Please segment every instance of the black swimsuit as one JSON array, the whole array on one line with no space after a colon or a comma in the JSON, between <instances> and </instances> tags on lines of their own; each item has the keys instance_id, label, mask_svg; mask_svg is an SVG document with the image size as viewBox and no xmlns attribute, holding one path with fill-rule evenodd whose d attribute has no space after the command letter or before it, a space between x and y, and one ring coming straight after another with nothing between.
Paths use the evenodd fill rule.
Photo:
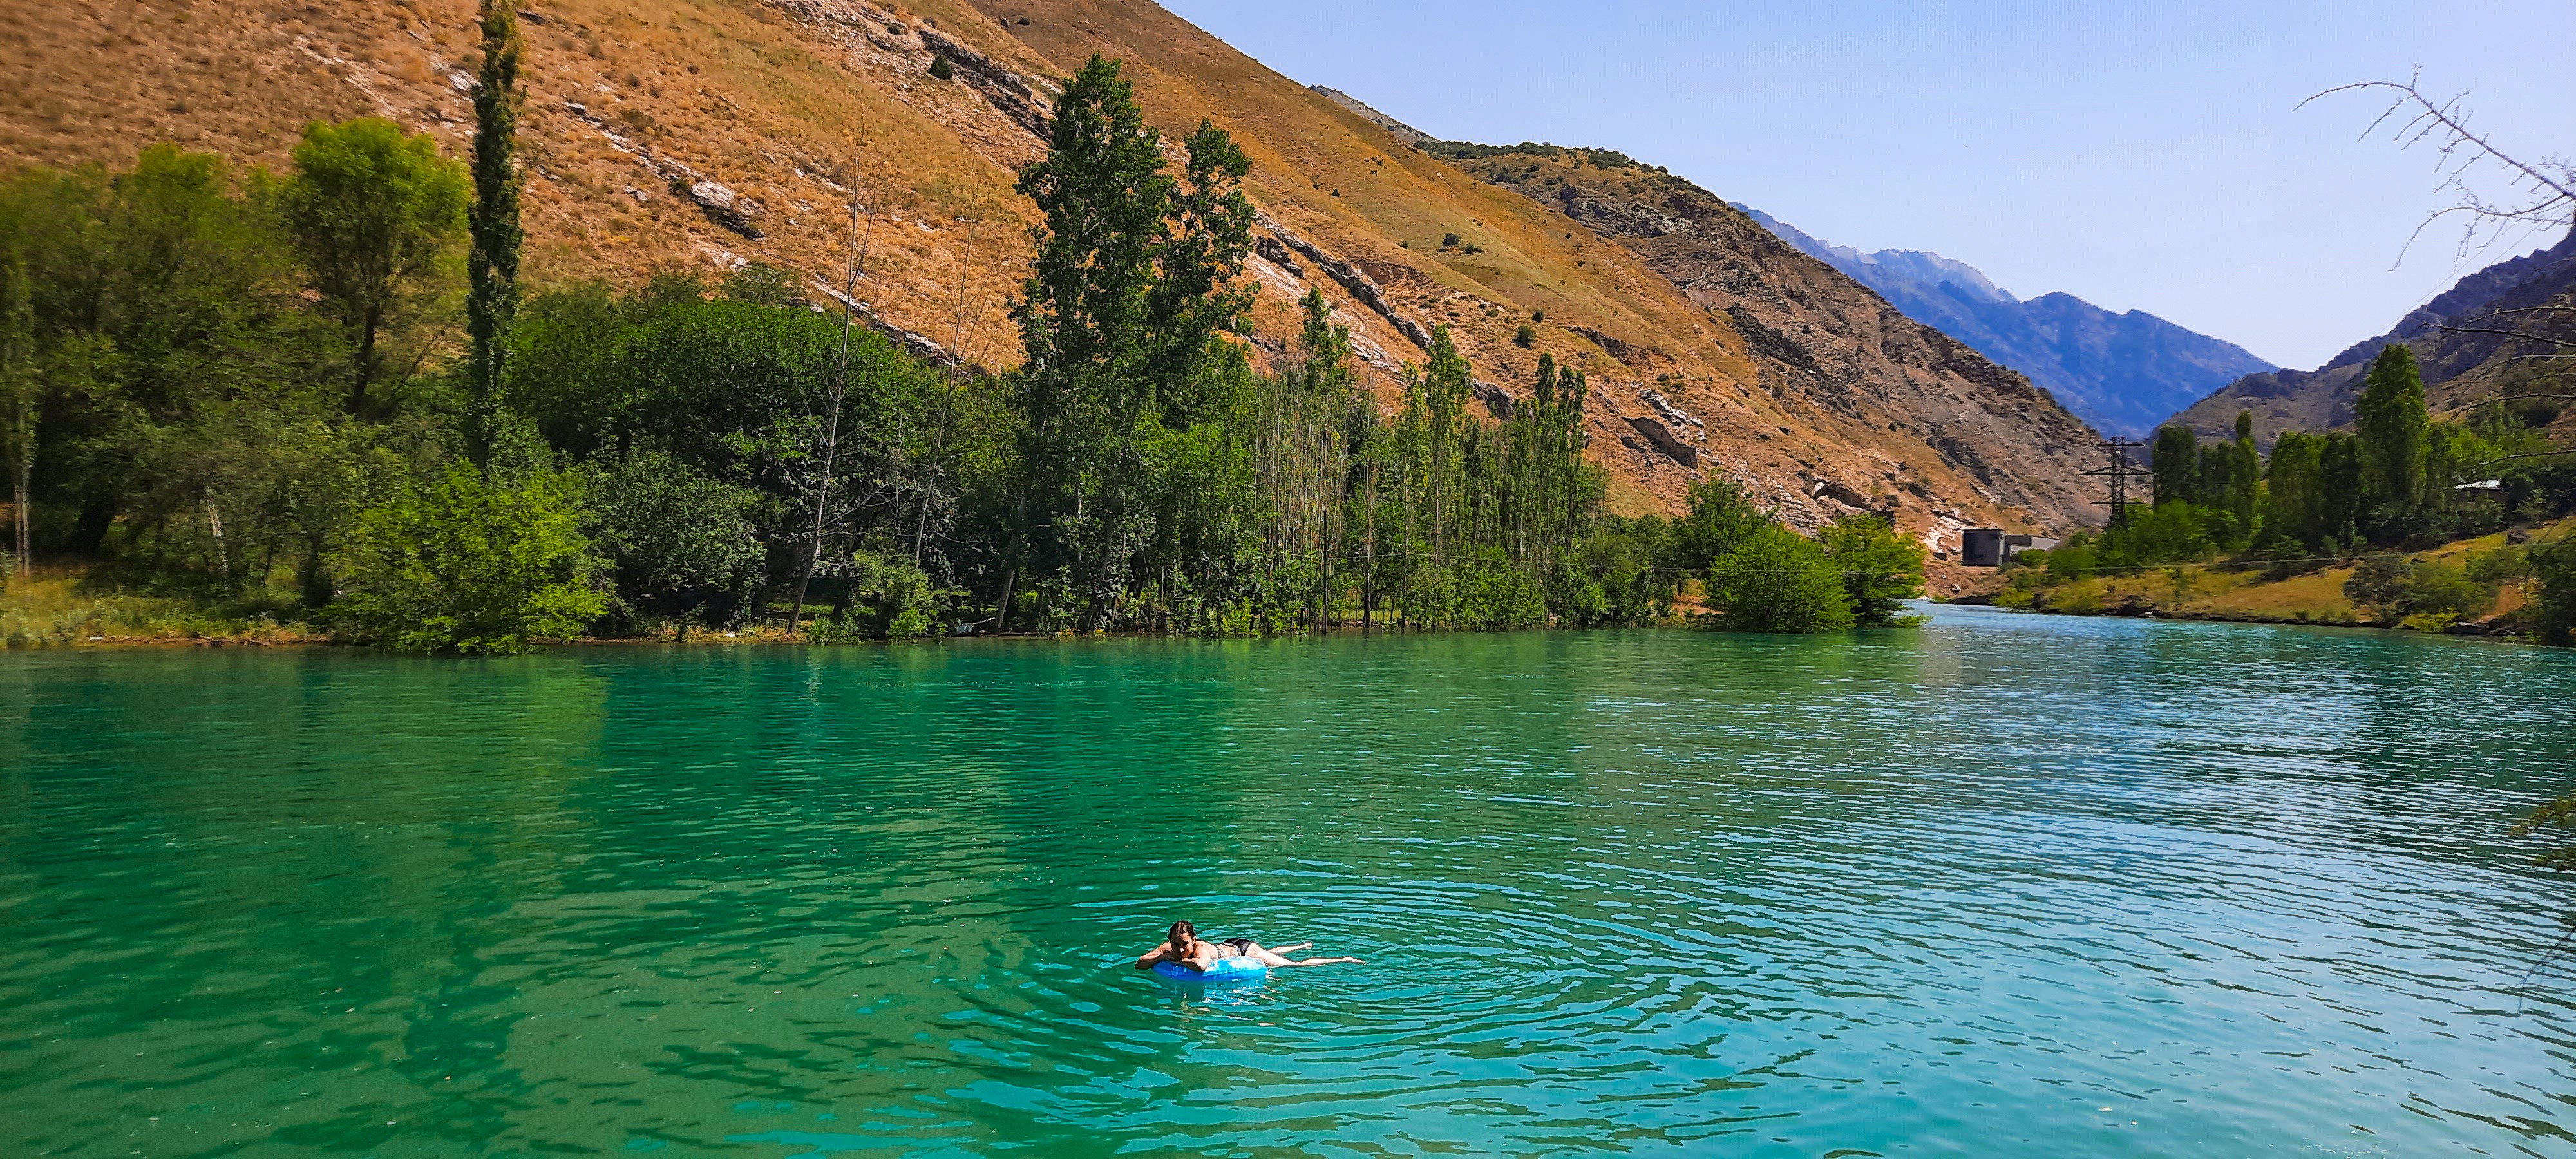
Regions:
<instances>
[{"instance_id":1,"label":"black swimsuit","mask_svg":"<svg viewBox=\"0 0 2576 1159\"><path fill-rule=\"evenodd\" d=\"M1217 957L1221 959L1231 957L1248 956L1254 943L1248 938L1229 938L1212 941L1211 945L1218 947Z\"/></svg>"}]
</instances>

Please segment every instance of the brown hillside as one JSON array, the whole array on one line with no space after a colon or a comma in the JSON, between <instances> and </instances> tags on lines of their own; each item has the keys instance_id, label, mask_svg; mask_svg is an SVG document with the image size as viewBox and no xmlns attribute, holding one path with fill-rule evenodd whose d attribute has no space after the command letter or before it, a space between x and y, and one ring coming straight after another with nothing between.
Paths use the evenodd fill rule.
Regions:
<instances>
[{"instance_id":1,"label":"brown hillside","mask_svg":"<svg viewBox=\"0 0 2576 1159\"><path fill-rule=\"evenodd\" d=\"M1591 225L1406 146L1385 128L1269 70L1154 5L1113 0L909 0L545 0L530 7L529 267L539 280L594 276L631 280L672 265L714 270L755 259L827 276L841 260L849 186L879 207L866 299L889 324L988 365L1016 361L1003 309L1027 255L1028 204L1010 191L1013 167L1039 154L1048 81L1096 51L1126 59L1148 111L1166 130L1187 130L1204 114L1237 134L1255 161L1251 190L1275 228L1252 272L1263 282L1265 332L1284 333L1289 301L1310 282L1324 287L1354 323L1385 398L1424 325L1452 325L1495 398L1525 389L1542 349L1590 371L1593 444L1622 510L1672 509L1690 481L1718 472L1742 478L1808 526L1853 505L1896 499L1902 524L1918 533L1966 522L2063 528L2096 518L2079 484L2081 426L2014 376L1898 316L1873 296L1748 225L1710 218L1689 244ZM146 143L166 139L278 168L305 120L381 114L465 149L472 5L462 0L109 3L104 0L34 0L0 34L0 164L121 162ZM1510 342L1535 310L1547 314L1535 351ZM950 83L927 75L935 52L957 65Z\"/></svg>"}]
</instances>

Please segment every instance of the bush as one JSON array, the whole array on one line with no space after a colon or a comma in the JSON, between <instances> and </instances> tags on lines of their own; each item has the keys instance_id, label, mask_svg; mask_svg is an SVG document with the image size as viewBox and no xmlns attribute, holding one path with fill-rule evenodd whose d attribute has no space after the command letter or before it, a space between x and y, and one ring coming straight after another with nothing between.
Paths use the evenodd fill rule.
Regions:
<instances>
[{"instance_id":1,"label":"bush","mask_svg":"<svg viewBox=\"0 0 2576 1159\"><path fill-rule=\"evenodd\" d=\"M954 70L947 58L943 56L938 56L933 59L928 71L931 77L941 81L948 81L953 78Z\"/></svg>"},{"instance_id":2,"label":"bush","mask_svg":"<svg viewBox=\"0 0 2576 1159\"><path fill-rule=\"evenodd\" d=\"M1839 568L1819 544L1786 527L1771 523L1750 533L1710 566L1707 581L1708 604L1717 612L1711 625L1722 630L1776 633L1811 633L1852 627L1854 616Z\"/></svg>"},{"instance_id":3,"label":"bush","mask_svg":"<svg viewBox=\"0 0 2576 1159\"><path fill-rule=\"evenodd\" d=\"M2559 644L2576 643L2570 636L2576 633L2576 538L2562 538L2545 545L2534 543L2525 550L2535 582L2534 599L2528 616L2536 630L2549 642Z\"/></svg>"},{"instance_id":4,"label":"bush","mask_svg":"<svg viewBox=\"0 0 2576 1159\"><path fill-rule=\"evenodd\" d=\"M2403 621L2413 617L2447 617L2452 621L2483 612L2493 604L2493 591L2472 579L2461 568L2433 561L2411 561L2385 556L2376 556L2363 560L2344 586L2344 594L2357 605L2373 608L2381 621Z\"/></svg>"},{"instance_id":5,"label":"bush","mask_svg":"<svg viewBox=\"0 0 2576 1159\"><path fill-rule=\"evenodd\" d=\"M1460 234L1453 233L1444 233L1440 247L1444 249L1455 248L1461 244Z\"/></svg>"},{"instance_id":6,"label":"bush","mask_svg":"<svg viewBox=\"0 0 2576 1159\"><path fill-rule=\"evenodd\" d=\"M693 589L737 591L750 585L764 558L751 517L761 498L757 492L709 477L660 452L646 450L601 468L592 491L600 554L613 561L621 596L636 601L653 592Z\"/></svg>"},{"instance_id":7,"label":"bush","mask_svg":"<svg viewBox=\"0 0 2576 1159\"><path fill-rule=\"evenodd\" d=\"M1528 324L1522 324L1518 328L1513 340L1514 344L1524 348L1534 347L1537 336L1534 327Z\"/></svg>"},{"instance_id":8,"label":"bush","mask_svg":"<svg viewBox=\"0 0 2576 1159\"><path fill-rule=\"evenodd\" d=\"M407 486L399 497L361 513L351 541L334 563L346 587L331 611L354 639L406 651L505 654L525 653L535 642L572 636L606 611L607 601L592 581L597 570L580 529L584 513L573 477L551 471L535 473L517 487L496 487L466 464L455 463L434 484Z\"/></svg>"},{"instance_id":9,"label":"bush","mask_svg":"<svg viewBox=\"0 0 2576 1159\"><path fill-rule=\"evenodd\" d=\"M1513 564L1500 548L1487 545L1450 564L1424 567L1403 599L1407 616L1423 624L1473 630L1503 630L1544 624L1548 613L1544 596L1525 570Z\"/></svg>"},{"instance_id":10,"label":"bush","mask_svg":"<svg viewBox=\"0 0 2576 1159\"><path fill-rule=\"evenodd\" d=\"M1876 515L1851 515L1826 529L1822 544L1833 567L1839 570L1855 623L1865 626L1892 626L1900 622L1905 601L1922 596L1925 552L1921 542L1896 533L1886 519Z\"/></svg>"},{"instance_id":11,"label":"bush","mask_svg":"<svg viewBox=\"0 0 2576 1159\"><path fill-rule=\"evenodd\" d=\"M926 573L909 559L861 550L853 556L849 578L852 607L844 622L855 632L879 639L908 640L927 634L944 608L944 593L935 589Z\"/></svg>"}]
</instances>

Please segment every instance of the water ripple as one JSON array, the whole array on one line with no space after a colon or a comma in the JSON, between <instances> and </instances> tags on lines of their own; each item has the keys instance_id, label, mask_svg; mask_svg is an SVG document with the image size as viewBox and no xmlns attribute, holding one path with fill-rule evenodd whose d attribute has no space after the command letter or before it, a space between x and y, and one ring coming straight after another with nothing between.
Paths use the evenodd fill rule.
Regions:
<instances>
[{"instance_id":1,"label":"water ripple","mask_svg":"<svg viewBox=\"0 0 2576 1159\"><path fill-rule=\"evenodd\" d=\"M1813 640L1735 640L1681 633L1547 634L1235 644L1006 642L881 650L586 649L503 663L400 660L344 652L0 656L0 1152L29 1155L607 1152L765 1156L1163 1153L1394 1155L1468 1153L2576 1155L2576 980L2543 968L2567 894L2504 835L2514 816L2565 787L2576 654L2353 633L1943 613L1928 630ZM1165 983L1126 965L1180 915L1210 930L1368 958L1235 989Z\"/></svg>"}]
</instances>

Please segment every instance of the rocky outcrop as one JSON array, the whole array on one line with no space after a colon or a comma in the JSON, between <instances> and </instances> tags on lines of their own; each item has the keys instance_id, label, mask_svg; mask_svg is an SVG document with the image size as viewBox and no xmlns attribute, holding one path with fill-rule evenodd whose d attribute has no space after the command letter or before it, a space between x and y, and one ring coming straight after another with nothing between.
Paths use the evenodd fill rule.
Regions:
<instances>
[{"instance_id":1,"label":"rocky outcrop","mask_svg":"<svg viewBox=\"0 0 2576 1159\"><path fill-rule=\"evenodd\" d=\"M854 300L832 285L815 278L811 283L812 288L831 301L850 310L853 316L870 328L887 337L899 347L931 364L952 369L960 365L959 359L941 344L917 332L899 327L880 316L871 303Z\"/></svg>"},{"instance_id":2,"label":"rocky outcrop","mask_svg":"<svg viewBox=\"0 0 2576 1159\"><path fill-rule=\"evenodd\" d=\"M1408 339L1427 352L1434 343L1431 334L1418 323L1400 313L1377 282L1351 263L1335 258L1266 215L1256 214L1256 224L1288 249L1305 257L1345 289L1356 300L1382 317Z\"/></svg>"},{"instance_id":3,"label":"rocky outcrop","mask_svg":"<svg viewBox=\"0 0 2576 1159\"><path fill-rule=\"evenodd\" d=\"M1258 255L1278 266L1292 276L1301 279L1305 278L1305 270L1297 261L1294 253L1275 234L1263 234L1255 237L1254 248Z\"/></svg>"},{"instance_id":4,"label":"rocky outcrop","mask_svg":"<svg viewBox=\"0 0 2576 1159\"><path fill-rule=\"evenodd\" d=\"M696 204L712 222L750 240L762 240L766 235L755 222L767 211L758 201L740 195L734 190L684 162L657 153L651 146L621 135L581 102L567 101L562 104L568 114L599 132L613 148L634 156L643 168L666 183L675 194ZM644 199L641 191L630 190L640 200Z\"/></svg>"},{"instance_id":5,"label":"rocky outcrop","mask_svg":"<svg viewBox=\"0 0 2576 1159\"><path fill-rule=\"evenodd\" d=\"M1616 241L1731 330L1760 387L1784 408L1780 422L1743 434L1768 443L1818 475L1883 480L1894 492L1951 502L1970 489L1988 508L2020 509L2039 527L2070 530L2101 518L2081 473L2089 468L2098 437L2045 391L1940 331L1907 317L1866 286L1772 234L1741 211L1687 181L1645 166L1568 161L1558 149L1484 151L1452 162L1471 174L1564 212ZM1621 419L1621 437L1678 461L1690 427L1640 395L1662 440L1635 418ZM1828 519L1816 488L1802 485L1784 496L1784 516L1817 524ZM1612 352L1624 362L1653 356L1651 351ZM1576 331L1610 351L1593 326ZM1726 437L1727 455L1741 454L1739 442ZM1918 509L1909 527L1931 517Z\"/></svg>"},{"instance_id":6,"label":"rocky outcrop","mask_svg":"<svg viewBox=\"0 0 2576 1159\"><path fill-rule=\"evenodd\" d=\"M708 178L682 184L684 178L674 175L672 182L674 188L682 191L714 222L749 239L758 240L766 236L751 220L761 210L757 202L739 195L729 187Z\"/></svg>"},{"instance_id":7,"label":"rocky outcrop","mask_svg":"<svg viewBox=\"0 0 2576 1159\"><path fill-rule=\"evenodd\" d=\"M1622 340L1597 329L1581 325L1568 325L1567 329L1591 342L1622 363L1632 368L1641 368L1655 360L1670 361L1664 352L1654 347Z\"/></svg>"},{"instance_id":8,"label":"rocky outcrop","mask_svg":"<svg viewBox=\"0 0 2576 1159\"><path fill-rule=\"evenodd\" d=\"M771 4L809 23L833 29L847 39L861 40L880 51L901 56L917 52L947 60L958 77L981 93L998 111L1042 139L1050 134L1050 112L1047 98L1016 72L928 24L915 29L894 15L858 0L769 0Z\"/></svg>"},{"instance_id":9,"label":"rocky outcrop","mask_svg":"<svg viewBox=\"0 0 2576 1159\"><path fill-rule=\"evenodd\" d=\"M1042 139L1051 135L1051 123L1044 98L1016 72L929 26L917 30L918 37L930 52L949 61L953 68L972 86L980 90L997 109Z\"/></svg>"},{"instance_id":10,"label":"rocky outcrop","mask_svg":"<svg viewBox=\"0 0 2576 1159\"><path fill-rule=\"evenodd\" d=\"M1645 417L1635 417L1627 420L1630 426L1656 450L1684 466L1695 468L1701 463L1698 449L1682 439L1657 419Z\"/></svg>"}]
</instances>

